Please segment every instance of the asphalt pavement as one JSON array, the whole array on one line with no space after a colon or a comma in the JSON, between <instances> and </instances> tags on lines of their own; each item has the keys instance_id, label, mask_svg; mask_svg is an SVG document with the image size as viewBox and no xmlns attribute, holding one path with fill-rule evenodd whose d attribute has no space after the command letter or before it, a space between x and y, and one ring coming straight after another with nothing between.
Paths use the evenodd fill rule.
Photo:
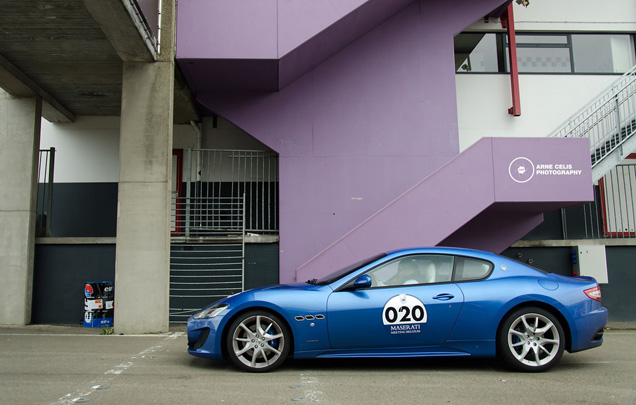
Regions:
<instances>
[{"instance_id":1,"label":"asphalt pavement","mask_svg":"<svg viewBox=\"0 0 636 405\"><path fill-rule=\"evenodd\" d=\"M184 327L171 328L170 333L158 335L100 335L101 329L53 326L0 327L0 404L72 404L77 403L100 404L226 404L312 402L332 404L398 404L407 403L434 404L568 404L583 403L606 404L636 404L636 332L634 324L610 324L602 347L574 354L566 353L556 367L545 373L526 373L510 372L493 359L425 359L289 360L277 371L264 374L254 374L238 371L229 363L196 358L187 354Z\"/></svg>"}]
</instances>

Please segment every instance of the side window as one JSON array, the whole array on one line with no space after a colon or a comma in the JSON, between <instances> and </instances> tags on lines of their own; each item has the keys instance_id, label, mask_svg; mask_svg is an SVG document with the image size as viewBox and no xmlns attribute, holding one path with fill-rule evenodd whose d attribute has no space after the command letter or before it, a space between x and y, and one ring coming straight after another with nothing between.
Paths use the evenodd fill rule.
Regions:
<instances>
[{"instance_id":1,"label":"side window","mask_svg":"<svg viewBox=\"0 0 636 405\"><path fill-rule=\"evenodd\" d=\"M373 269L368 272L372 279L372 287L379 287L396 286L407 285L428 284L446 282L450 282L452 278L452 270L454 257L445 255L413 255L394 260Z\"/></svg>"},{"instance_id":2,"label":"side window","mask_svg":"<svg viewBox=\"0 0 636 405\"><path fill-rule=\"evenodd\" d=\"M464 281L479 280L484 278L491 273L493 265L489 262L483 260L464 257L456 257L456 264L454 282Z\"/></svg>"}]
</instances>

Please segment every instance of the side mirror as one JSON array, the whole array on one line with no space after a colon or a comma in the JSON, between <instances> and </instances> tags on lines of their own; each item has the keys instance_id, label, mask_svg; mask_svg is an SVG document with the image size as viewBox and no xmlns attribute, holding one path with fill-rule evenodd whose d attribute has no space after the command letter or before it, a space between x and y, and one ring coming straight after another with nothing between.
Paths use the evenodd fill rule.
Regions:
<instances>
[{"instance_id":1,"label":"side mirror","mask_svg":"<svg viewBox=\"0 0 636 405\"><path fill-rule=\"evenodd\" d=\"M359 277L354 281L353 288L355 289L366 288L370 288L372 285L372 281L371 277L367 274L364 274Z\"/></svg>"}]
</instances>

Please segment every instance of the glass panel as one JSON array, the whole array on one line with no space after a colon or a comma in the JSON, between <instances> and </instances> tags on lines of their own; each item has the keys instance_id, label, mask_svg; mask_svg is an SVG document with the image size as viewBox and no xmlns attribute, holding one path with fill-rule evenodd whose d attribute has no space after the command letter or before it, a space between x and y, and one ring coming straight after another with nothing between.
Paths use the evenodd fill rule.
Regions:
<instances>
[{"instance_id":1,"label":"glass panel","mask_svg":"<svg viewBox=\"0 0 636 405\"><path fill-rule=\"evenodd\" d=\"M447 282L451 281L453 262L453 256L439 255L415 255L401 258L388 263L373 269L367 273L371 276L373 282L372 287L378 287L408 285Z\"/></svg>"},{"instance_id":2,"label":"glass panel","mask_svg":"<svg viewBox=\"0 0 636 405\"><path fill-rule=\"evenodd\" d=\"M457 72L498 72L497 46L496 43L496 34L492 33L461 33L455 37L455 59Z\"/></svg>"},{"instance_id":3,"label":"glass panel","mask_svg":"<svg viewBox=\"0 0 636 405\"><path fill-rule=\"evenodd\" d=\"M572 35L573 50L575 71L581 73L623 73L630 69L636 62L634 54L634 47L633 36L629 35L581 35Z\"/></svg>"},{"instance_id":4,"label":"glass panel","mask_svg":"<svg viewBox=\"0 0 636 405\"><path fill-rule=\"evenodd\" d=\"M569 48L559 48L539 47L537 48L517 48L517 54L519 73L571 73L571 64ZM510 66L509 61L509 56L506 54L507 62L507 66Z\"/></svg>"},{"instance_id":5,"label":"glass panel","mask_svg":"<svg viewBox=\"0 0 636 405\"><path fill-rule=\"evenodd\" d=\"M492 269L492 264L482 260L464 257L460 259L458 256L457 261L455 279L456 282L463 281L476 280L484 278L489 274Z\"/></svg>"},{"instance_id":6,"label":"glass panel","mask_svg":"<svg viewBox=\"0 0 636 405\"><path fill-rule=\"evenodd\" d=\"M567 45L568 41L566 35L532 35L516 34L517 45L536 44L558 44Z\"/></svg>"}]
</instances>

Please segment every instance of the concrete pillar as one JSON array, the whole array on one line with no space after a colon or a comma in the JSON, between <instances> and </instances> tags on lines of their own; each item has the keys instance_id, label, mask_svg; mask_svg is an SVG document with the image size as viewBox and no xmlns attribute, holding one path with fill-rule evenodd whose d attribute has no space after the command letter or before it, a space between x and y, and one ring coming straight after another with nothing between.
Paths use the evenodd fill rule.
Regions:
<instances>
[{"instance_id":1,"label":"concrete pillar","mask_svg":"<svg viewBox=\"0 0 636 405\"><path fill-rule=\"evenodd\" d=\"M116 248L115 311L115 333L143 333L164 332L168 331L171 184L173 132L174 52L174 43L170 34L175 30L167 28L162 31L162 53L157 63L125 62L123 68L122 103L120 138L120 167ZM162 26L174 27L174 2L163 0Z\"/></svg>"},{"instance_id":2,"label":"concrete pillar","mask_svg":"<svg viewBox=\"0 0 636 405\"><path fill-rule=\"evenodd\" d=\"M15 98L0 89L0 261L0 274L2 278L0 285L0 325L24 325L30 323L31 317L35 231L37 184L37 169L40 139L40 129L42 102L40 98Z\"/></svg>"}]
</instances>

